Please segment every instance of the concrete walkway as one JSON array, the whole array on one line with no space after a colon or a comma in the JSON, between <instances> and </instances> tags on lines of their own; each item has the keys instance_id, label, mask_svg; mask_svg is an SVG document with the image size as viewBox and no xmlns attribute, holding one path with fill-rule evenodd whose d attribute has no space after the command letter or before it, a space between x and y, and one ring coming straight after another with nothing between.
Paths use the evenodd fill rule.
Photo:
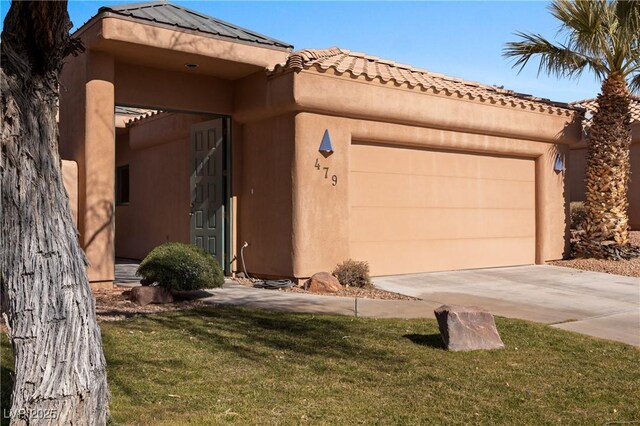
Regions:
<instances>
[{"instance_id":1,"label":"concrete walkway","mask_svg":"<svg viewBox=\"0 0 640 426\"><path fill-rule=\"evenodd\" d=\"M115 258L115 282L118 284L139 284L140 280L140 277L136 276L135 273L138 268L141 261L129 259L119 258Z\"/></svg>"},{"instance_id":2,"label":"concrete walkway","mask_svg":"<svg viewBox=\"0 0 640 426\"><path fill-rule=\"evenodd\" d=\"M433 273L373 278L377 288L421 298L424 302L435 305L448 304L474 305L483 307L496 315L527 320L549 324L555 327L603 338L640 346L640 279L545 265Z\"/></svg>"},{"instance_id":3,"label":"concrete walkway","mask_svg":"<svg viewBox=\"0 0 640 426\"><path fill-rule=\"evenodd\" d=\"M275 311L320 314L328 314L384 318L434 318L433 310L439 306L431 302L367 299L359 298L317 295L251 288L227 282L222 288L206 290L213 295L201 300L211 304L244 306L271 310Z\"/></svg>"}]
</instances>

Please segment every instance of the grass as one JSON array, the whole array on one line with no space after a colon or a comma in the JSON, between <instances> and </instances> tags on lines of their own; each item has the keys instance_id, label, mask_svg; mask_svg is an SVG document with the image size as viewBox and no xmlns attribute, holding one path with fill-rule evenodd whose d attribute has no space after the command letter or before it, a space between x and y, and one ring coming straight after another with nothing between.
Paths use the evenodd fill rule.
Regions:
<instances>
[{"instance_id":1,"label":"grass","mask_svg":"<svg viewBox=\"0 0 640 426\"><path fill-rule=\"evenodd\" d=\"M454 353L443 350L434 320L383 320L274 313L247 309L211 307L102 324L112 398L111 405L113 425L240 424L592 424L640 421L640 351L630 346L600 340L527 322L497 318L497 324L507 348L503 350ZM2 335L2 399L4 407L9 391L6 376L12 358L6 337Z\"/></svg>"}]
</instances>

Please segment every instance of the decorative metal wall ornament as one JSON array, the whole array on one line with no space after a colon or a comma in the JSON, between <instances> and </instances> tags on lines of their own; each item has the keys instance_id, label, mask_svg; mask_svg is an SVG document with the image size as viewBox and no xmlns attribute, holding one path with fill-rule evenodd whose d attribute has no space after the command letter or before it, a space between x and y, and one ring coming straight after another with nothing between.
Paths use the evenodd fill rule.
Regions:
<instances>
[{"instance_id":1,"label":"decorative metal wall ornament","mask_svg":"<svg viewBox=\"0 0 640 426\"><path fill-rule=\"evenodd\" d=\"M332 154L334 152L328 129L326 129L323 136L319 149L319 151L325 158Z\"/></svg>"},{"instance_id":2,"label":"decorative metal wall ornament","mask_svg":"<svg viewBox=\"0 0 640 426\"><path fill-rule=\"evenodd\" d=\"M556 153L556 158L554 164L554 171L557 172L564 172L565 170L564 160L562 154L558 153L557 155Z\"/></svg>"}]
</instances>

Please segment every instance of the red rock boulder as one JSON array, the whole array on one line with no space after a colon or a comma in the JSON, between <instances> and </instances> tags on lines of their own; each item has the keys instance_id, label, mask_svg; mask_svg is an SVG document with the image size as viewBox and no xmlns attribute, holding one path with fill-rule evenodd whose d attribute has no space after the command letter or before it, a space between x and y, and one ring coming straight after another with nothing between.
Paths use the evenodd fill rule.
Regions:
<instances>
[{"instance_id":1,"label":"red rock boulder","mask_svg":"<svg viewBox=\"0 0 640 426\"><path fill-rule=\"evenodd\" d=\"M315 293L336 293L340 291L342 287L336 277L331 274L327 272L320 272L313 275L305 284L304 288L309 291Z\"/></svg>"},{"instance_id":2,"label":"red rock boulder","mask_svg":"<svg viewBox=\"0 0 640 426\"><path fill-rule=\"evenodd\" d=\"M172 293L160 286L141 286L139 287L135 287L130 291L129 297L132 302L142 306L144 306L152 303L157 304L162 304L173 303L174 299Z\"/></svg>"},{"instance_id":3,"label":"red rock boulder","mask_svg":"<svg viewBox=\"0 0 640 426\"><path fill-rule=\"evenodd\" d=\"M504 345L498 333L495 323L493 315L482 308L476 307L468 307L453 305L443 305L434 311L438 323L441 336L448 350L455 351L463 351L496 349L503 348Z\"/></svg>"}]
</instances>

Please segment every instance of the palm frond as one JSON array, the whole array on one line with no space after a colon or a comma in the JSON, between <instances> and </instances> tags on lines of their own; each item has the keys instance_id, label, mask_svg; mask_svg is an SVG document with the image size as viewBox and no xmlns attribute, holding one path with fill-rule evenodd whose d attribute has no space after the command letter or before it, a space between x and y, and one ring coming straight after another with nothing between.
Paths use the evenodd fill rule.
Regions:
<instances>
[{"instance_id":1,"label":"palm frond","mask_svg":"<svg viewBox=\"0 0 640 426\"><path fill-rule=\"evenodd\" d=\"M625 76L629 80L637 81L635 76L640 62L640 1L618 0L554 0L549 7L551 13L561 24L557 35L563 37L555 44L538 35L529 33L517 33L519 41L507 43L502 55L509 58L515 58L514 67L520 70L534 57L539 57L538 75L543 72L561 77L577 77L586 69L593 71L597 78L602 80L612 73L618 73Z\"/></svg>"},{"instance_id":2,"label":"palm frond","mask_svg":"<svg viewBox=\"0 0 640 426\"><path fill-rule=\"evenodd\" d=\"M629 80L629 88L631 92L635 93L640 94L640 72L632 76Z\"/></svg>"},{"instance_id":3,"label":"palm frond","mask_svg":"<svg viewBox=\"0 0 640 426\"><path fill-rule=\"evenodd\" d=\"M540 35L519 32L515 34L522 40L514 42L509 42L503 50L503 57L514 59L513 68L519 68L519 72L524 68L531 59L535 57L539 58L538 74L543 72L560 77L579 77L585 69L589 69L595 73L600 79L609 72L606 66L599 58L589 57L566 46L560 44L556 45L546 39Z\"/></svg>"},{"instance_id":4,"label":"palm frond","mask_svg":"<svg viewBox=\"0 0 640 426\"><path fill-rule=\"evenodd\" d=\"M623 0L617 0L610 4L612 15L615 19L615 25L610 28L610 45L609 49L612 53L613 59L611 69L619 71L626 75L629 71L628 64L638 60L639 55L640 37L640 2Z\"/></svg>"},{"instance_id":5,"label":"palm frond","mask_svg":"<svg viewBox=\"0 0 640 426\"><path fill-rule=\"evenodd\" d=\"M606 50L608 42L607 36L610 19L610 10L605 0L583 1L554 0L549 8L551 13L560 23L559 35L567 35L569 41L573 49L585 55L592 56Z\"/></svg>"},{"instance_id":6,"label":"palm frond","mask_svg":"<svg viewBox=\"0 0 640 426\"><path fill-rule=\"evenodd\" d=\"M622 27L637 39L640 32L640 2L627 0L619 0L613 3L615 10L615 14Z\"/></svg>"}]
</instances>

